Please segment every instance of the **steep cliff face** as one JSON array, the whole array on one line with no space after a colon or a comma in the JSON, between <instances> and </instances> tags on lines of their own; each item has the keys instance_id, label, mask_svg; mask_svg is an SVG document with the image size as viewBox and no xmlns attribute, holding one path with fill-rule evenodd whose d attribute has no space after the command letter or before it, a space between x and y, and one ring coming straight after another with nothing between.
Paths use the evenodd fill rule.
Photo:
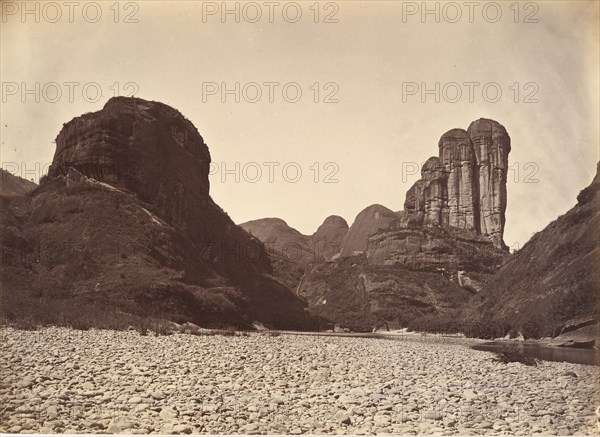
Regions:
<instances>
[{"instance_id":1,"label":"steep cliff face","mask_svg":"<svg viewBox=\"0 0 600 437\"><path fill-rule=\"evenodd\" d=\"M157 216L179 229L199 244L207 257L246 270L256 268L267 272L270 268L267 255L254 258L233 255L254 250L255 242L242 229L237 226L209 196L208 170L210 162L210 155L207 147L194 125L176 110L162 103L133 98L117 97L109 100L101 111L77 117L64 125L56 140L57 148L48 176L52 178L66 173L72 168L89 178L103 182L132 193L139 199L148 204Z\"/></svg>"},{"instance_id":2,"label":"steep cliff face","mask_svg":"<svg viewBox=\"0 0 600 437\"><path fill-rule=\"evenodd\" d=\"M442 220L438 225L469 231L476 231L479 226L476 226L478 211L478 201L475 188L476 182L475 168L476 164L472 144L467 132L461 129L453 129L442 136L439 142L439 153L441 162L444 168L444 172L447 176L447 211L442 209Z\"/></svg>"},{"instance_id":3,"label":"steep cliff face","mask_svg":"<svg viewBox=\"0 0 600 437\"><path fill-rule=\"evenodd\" d=\"M436 157L431 157L426 161L421 170L421 178L410 188L406 194L404 206L404 211L406 214L406 224L413 226L417 226L421 224L436 226L448 222L448 194L447 175L445 172L440 159Z\"/></svg>"},{"instance_id":4,"label":"steep cliff face","mask_svg":"<svg viewBox=\"0 0 600 437\"><path fill-rule=\"evenodd\" d=\"M27 296L55 303L57 298L76 306L98 301L114 310L205 324L226 323L244 325L256 320L278 327L307 327L309 320L299 299L283 284L271 277L272 265L264 245L235 224L210 198L207 172L210 156L206 145L194 126L176 110L161 103L122 97L110 99L102 110L76 118L65 125L57 138L57 151L47 179L33 194L19 217L21 224L19 245L9 247L7 263L3 263L3 275L13 303Z\"/></svg>"},{"instance_id":5,"label":"steep cliff face","mask_svg":"<svg viewBox=\"0 0 600 437\"><path fill-rule=\"evenodd\" d=\"M387 323L391 328L404 327L411 321L430 315L442 314L465 302L472 293L450 277L451 273L432 267L427 270L417 270L399 265L389 265L373 262L364 252L353 256L342 257L334 261L317 264L303 277L298 287L298 293L308 301L310 312L329 321L357 331L370 331Z\"/></svg>"},{"instance_id":6,"label":"steep cliff face","mask_svg":"<svg viewBox=\"0 0 600 437\"><path fill-rule=\"evenodd\" d=\"M369 330L384 323L400 327L427 317L442 316L464 305L500 267L510 255L506 252L495 248L485 237L477 236L467 240L461 232L452 233L444 228L419 226L414 228L407 228L398 221L368 238L367 249L357 254L318 264L306 272L297 288L299 294L307 300L311 312L324 318L355 330Z\"/></svg>"},{"instance_id":7,"label":"steep cliff face","mask_svg":"<svg viewBox=\"0 0 600 437\"><path fill-rule=\"evenodd\" d=\"M503 240L503 235L505 223L505 212L507 205L507 194L506 187L508 167L508 155L511 149L510 137L503 126L494 121L486 119L480 119L471 123L467 131L473 144L478 166L479 218L479 232L492 240L496 247L505 247Z\"/></svg>"},{"instance_id":8,"label":"steep cliff face","mask_svg":"<svg viewBox=\"0 0 600 437\"><path fill-rule=\"evenodd\" d=\"M450 228L474 235L482 235L489 239L497 248L506 249L503 238L507 202L506 183L508 167L508 155L510 151L510 139L504 127L492 120L480 119L470 124L469 130L453 129L443 134L439 141L439 158L431 157L422 168L421 177L409 190L406 196L405 210L408 214L407 218L413 225L434 226Z\"/></svg>"},{"instance_id":9,"label":"steep cliff face","mask_svg":"<svg viewBox=\"0 0 600 437\"><path fill-rule=\"evenodd\" d=\"M359 214L342 243L342 258L311 268L303 277L297 291L309 302L309 309L318 315L357 329L368 329L384 322L405 326L420 319L441 317L459 308L474 294L478 293L487 281L510 256L502 240L506 202L506 176L510 139L504 128L495 121L482 119L472 123L468 131L452 128L439 139L439 157L431 157L423 165L420 178L406 193L404 211L396 214L378 204L368 208Z\"/></svg>"},{"instance_id":10,"label":"steep cliff face","mask_svg":"<svg viewBox=\"0 0 600 437\"><path fill-rule=\"evenodd\" d=\"M198 227L204 211L214 206L209 196L208 167L210 163L210 154L204 141L192 123L176 110L162 103L133 98L117 97L109 100L101 111L78 117L65 124L56 139L57 148L49 174L51 178L65 173L71 167L91 178L125 188L136 194L141 200L152 204L163 218L195 237L203 237L205 230Z\"/></svg>"},{"instance_id":11,"label":"steep cliff face","mask_svg":"<svg viewBox=\"0 0 600 437\"><path fill-rule=\"evenodd\" d=\"M502 239L506 204L506 182L507 160L510 149L510 139L504 128L494 120L480 119L471 124L468 131L461 129L452 129L442 135L439 141L439 157L430 157L422 167L421 178L407 191L403 213L399 219L368 238L367 255L371 262L389 265L396 264L421 270L426 269L444 268L447 272L453 271L455 276L469 277L478 289L487 276L494 272L508 255Z\"/></svg>"},{"instance_id":12,"label":"steep cliff face","mask_svg":"<svg viewBox=\"0 0 600 437\"><path fill-rule=\"evenodd\" d=\"M462 233L442 228L427 227L407 228L401 225L395 225L370 237L366 254L371 264L396 265L422 271L445 272L447 277L457 280L459 275L475 278L481 283L491 276L509 256L506 252L496 249L488 240L480 236L466 239ZM472 291L480 291L478 287Z\"/></svg>"},{"instance_id":13,"label":"steep cliff face","mask_svg":"<svg viewBox=\"0 0 600 437\"><path fill-rule=\"evenodd\" d=\"M597 172L592 184L580 192L575 206L532 237L489 281L480 292L464 309L463 318L467 319L479 316L488 321L495 320L502 322L533 337L556 334L564 327L579 319L598 320L598 308L600 292L600 211L600 176Z\"/></svg>"}]
</instances>

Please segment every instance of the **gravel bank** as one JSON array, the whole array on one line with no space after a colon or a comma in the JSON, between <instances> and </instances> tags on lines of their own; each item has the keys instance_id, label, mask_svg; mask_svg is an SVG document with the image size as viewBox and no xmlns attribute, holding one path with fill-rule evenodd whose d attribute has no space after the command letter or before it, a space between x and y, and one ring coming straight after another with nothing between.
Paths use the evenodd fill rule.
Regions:
<instances>
[{"instance_id":1,"label":"gravel bank","mask_svg":"<svg viewBox=\"0 0 600 437\"><path fill-rule=\"evenodd\" d=\"M134 331L77 331L58 327L29 332L2 328L1 401L1 432L105 433L320 434L484 434L488 435L525 434L567 435L597 434L595 409L598 404L598 368L570 363L543 362L537 367L492 362L490 353L472 350L456 341L437 338L409 338L394 341L376 339L253 334L246 336L196 336L192 335L142 336Z\"/></svg>"}]
</instances>

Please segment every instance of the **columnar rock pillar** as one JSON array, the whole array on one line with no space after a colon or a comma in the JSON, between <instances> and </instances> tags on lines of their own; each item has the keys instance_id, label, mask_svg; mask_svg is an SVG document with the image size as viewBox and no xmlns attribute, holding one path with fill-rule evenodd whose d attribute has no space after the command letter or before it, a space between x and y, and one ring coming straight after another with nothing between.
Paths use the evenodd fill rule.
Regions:
<instances>
[{"instance_id":1,"label":"columnar rock pillar","mask_svg":"<svg viewBox=\"0 0 600 437\"><path fill-rule=\"evenodd\" d=\"M407 192L405 202L406 224L426 226L437 226L455 229L486 236L499 248L506 249L503 239L507 201L506 185L508 166L508 155L511 149L509 137L504 127L493 120L480 119L470 124L468 131L461 129L453 129L445 133L439 140L439 157L430 157L422 168L421 177Z\"/></svg>"},{"instance_id":2,"label":"columnar rock pillar","mask_svg":"<svg viewBox=\"0 0 600 437\"><path fill-rule=\"evenodd\" d=\"M510 138L503 126L493 120L485 119L480 119L471 123L468 129L468 133L473 143L478 165L479 176L478 183L480 210L479 225L481 234L489 237L497 247L504 247L503 234L505 223L505 212L507 204L507 195L506 188L508 165L508 155L511 149Z\"/></svg>"},{"instance_id":3,"label":"columnar rock pillar","mask_svg":"<svg viewBox=\"0 0 600 437\"><path fill-rule=\"evenodd\" d=\"M441 226L448 223L448 200L447 175L439 158L435 157L431 157L426 161L421 170L421 178L407 191L404 207L405 212L409 215L411 222L416 225Z\"/></svg>"},{"instance_id":4,"label":"columnar rock pillar","mask_svg":"<svg viewBox=\"0 0 600 437\"><path fill-rule=\"evenodd\" d=\"M423 188L424 208L424 218L425 224L438 226L442 223L448 223L448 194L447 177L440 159L436 157L431 157L424 164L422 170L422 179L425 183Z\"/></svg>"},{"instance_id":5,"label":"columnar rock pillar","mask_svg":"<svg viewBox=\"0 0 600 437\"><path fill-rule=\"evenodd\" d=\"M440 139L438 146L441 161L448 176L448 223L442 223L461 230L478 231L478 202L476 179L476 161L472 143L466 131L462 129L452 129L444 134Z\"/></svg>"}]
</instances>

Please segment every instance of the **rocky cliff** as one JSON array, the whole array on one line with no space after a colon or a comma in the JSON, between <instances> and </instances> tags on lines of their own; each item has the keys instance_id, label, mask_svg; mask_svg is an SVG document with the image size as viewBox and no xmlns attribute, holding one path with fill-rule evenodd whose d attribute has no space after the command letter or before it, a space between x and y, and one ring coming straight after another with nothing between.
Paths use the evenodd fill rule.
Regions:
<instances>
[{"instance_id":1,"label":"rocky cliff","mask_svg":"<svg viewBox=\"0 0 600 437\"><path fill-rule=\"evenodd\" d=\"M341 249L338 255L331 257L314 257L311 263L303 256L298 263L276 254L275 274L305 299L311 312L321 317L357 330L368 330L385 322L402 326L425 317L439 317L457 309L479 290L510 256L503 241L506 208L507 204L506 183L510 138L504 127L492 120L480 119L470 124L468 129L452 129L442 135L438 143L439 155L428 159L422 167L421 178L407 191L403 211L395 212L381 205L371 205L359 213L348 231L339 217L321 226L337 228L336 235L331 241L340 241ZM265 220L241 225L266 244L275 240L294 241L302 249L310 245L307 236L298 237L297 231L282 228L283 221ZM313 245L322 232L321 227L312 238Z\"/></svg>"},{"instance_id":2,"label":"rocky cliff","mask_svg":"<svg viewBox=\"0 0 600 437\"><path fill-rule=\"evenodd\" d=\"M478 293L486 282L501 266L509 256L507 252L495 248L492 243L483 237L467 239L460 233L450 233L447 229L432 227L405 228L398 221L369 237L367 250L348 256L315 265L303 275L297 288L298 292L308 303L310 311L316 315L354 330L366 331L383 324L398 327L414 326L425 318L446 317Z\"/></svg>"},{"instance_id":3,"label":"rocky cliff","mask_svg":"<svg viewBox=\"0 0 600 437\"><path fill-rule=\"evenodd\" d=\"M142 201L150 203L162 217L196 238L206 238L206 230L201 228L202 217L207 211L215 208L209 195L208 167L211 161L207 145L193 124L173 108L161 103L122 97L117 97L109 100L101 111L80 116L65 124L56 139L57 148L49 172L49 178L65 174L72 167L88 177L124 188L136 194Z\"/></svg>"},{"instance_id":4,"label":"rocky cliff","mask_svg":"<svg viewBox=\"0 0 600 437\"><path fill-rule=\"evenodd\" d=\"M286 286L271 276L272 266L264 245L235 224L210 198L207 169L210 162L208 148L193 124L176 110L164 104L135 98L111 98L102 110L75 118L64 126L57 138L57 150L48 176L23 207L13 213L20 225L4 250L3 275L6 300L15 318L23 306L41 302L48 306L60 302L69 307L96 305L109 311L198 323L247 325L255 321L283 328L306 328L310 324L301 302Z\"/></svg>"},{"instance_id":5,"label":"rocky cliff","mask_svg":"<svg viewBox=\"0 0 600 437\"><path fill-rule=\"evenodd\" d=\"M505 248L503 237L505 222L505 212L507 205L507 194L506 187L508 167L508 155L511 149L510 137L503 126L492 120L480 119L470 124L467 132L472 141L476 157L478 172L479 218L479 233L490 238L497 247Z\"/></svg>"},{"instance_id":6,"label":"rocky cliff","mask_svg":"<svg viewBox=\"0 0 600 437\"><path fill-rule=\"evenodd\" d=\"M405 202L406 221L415 226L434 226L463 231L468 234L482 235L490 240L497 248L506 249L503 239L507 201L506 184L508 165L508 155L511 149L510 138L504 127L493 120L480 119L471 123L467 131L460 129L453 129L443 134L438 143L439 157L430 157L423 166L421 172L421 178L408 191Z\"/></svg>"},{"instance_id":7,"label":"rocky cliff","mask_svg":"<svg viewBox=\"0 0 600 437\"><path fill-rule=\"evenodd\" d=\"M320 316L356 329L366 330L386 322L401 326L426 318L446 317L478 292L509 256L503 241L506 203L506 179L511 140L503 126L493 120L481 119L471 123L468 130L453 129L443 134L439 141L439 156L429 158L423 165L420 178L407 192L403 211L396 213L379 205L373 205L360 213L342 242L341 259L312 267L302 278L297 290L308 302L310 310Z\"/></svg>"}]
</instances>

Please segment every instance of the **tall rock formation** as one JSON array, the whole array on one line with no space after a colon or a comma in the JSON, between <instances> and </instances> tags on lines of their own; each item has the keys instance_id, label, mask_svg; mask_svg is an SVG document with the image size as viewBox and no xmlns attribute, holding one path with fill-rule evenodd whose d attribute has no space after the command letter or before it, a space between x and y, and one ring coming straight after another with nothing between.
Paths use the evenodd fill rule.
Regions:
<instances>
[{"instance_id":1,"label":"tall rock formation","mask_svg":"<svg viewBox=\"0 0 600 437\"><path fill-rule=\"evenodd\" d=\"M56 139L57 148L48 175L52 177L65 174L71 166L88 177L123 187L135 193L141 200L153 204L169 222L178 226L195 237L205 237L204 230L198 227L207 211L214 205L209 196L208 170L211 160L208 148L195 126L175 109L159 102L151 102L140 99L117 97L109 100L101 111L82 115L65 124Z\"/></svg>"},{"instance_id":2,"label":"tall rock formation","mask_svg":"<svg viewBox=\"0 0 600 437\"><path fill-rule=\"evenodd\" d=\"M3 223L2 244L10 235L9 247L3 247L2 279L6 290L4 303L13 314L19 314L24 307L45 306L75 312L92 307L114 314L132 314L138 317L154 317L206 325L249 325L254 321L281 328L308 328L310 321L300 299L272 275L272 264L263 244L234 223L209 195L208 170L210 159L208 148L193 124L175 109L164 104L135 98L116 97L109 100L102 110L78 117L65 124L58 136L56 153L47 178Z\"/></svg>"},{"instance_id":3,"label":"tall rock formation","mask_svg":"<svg viewBox=\"0 0 600 437\"><path fill-rule=\"evenodd\" d=\"M469 231L476 232L478 228L478 203L475 153L470 139L466 131L459 129L453 129L443 134L439 141L439 156L447 178L447 212L442 209L442 220L438 225Z\"/></svg>"},{"instance_id":4,"label":"tall rock formation","mask_svg":"<svg viewBox=\"0 0 600 437\"><path fill-rule=\"evenodd\" d=\"M439 158L431 157L422 168L421 177L406 193L405 210L408 214L405 221L413 226L436 226L465 232L470 234L486 236L498 248L506 249L503 238L507 202L506 183L508 167L508 155L510 151L510 139L504 127L492 120L480 119L470 124L467 131L460 129L453 129L443 134L439 141Z\"/></svg>"},{"instance_id":5,"label":"tall rock formation","mask_svg":"<svg viewBox=\"0 0 600 437\"><path fill-rule=\"evenodd\" d=\"M431 157L426 161L421 170L421 179L416 182L409 190L406 194L404 209L411 226L417 226L421 224L430 225L440 225L440 223L448 223L448 195L447 176L439 158L435 157Z\"/></svg>"},{"instance_id":6,"label":"tall rock formation","mask_svg":"<svg viewBox=\"0 0 600 437\"><path fill-rule=\"evenodd\" d=\"M504 247L503 235L505 223L505 212L507 204L507 194L506 187L508 167L508 155L511 149L510 137L503 126L492 120L480 119L471 123L467 131L473 144L478 166L479 218L479 232L491 239L497 247Z\"/></svg>"},{"instance_id":7,"label":"tall rock formation","mask_svg":"<svg viewBox=\"0 0 600 437\"><path fill-rule=\"evenodd\" d=\"M407 191L403 212L395 213L379 205L369 207L359 214L342 243L342 257L334 262L317 265L304 275L298 289L307 300L311 311L320 316L356 329L369 329L384 322L402 326L447 317L479 291L510 255L502 239L506 204L506 176L510 139L504 128L494 120L479 119L467 129L452 129L442 135L439 141L439 156L428 158L421 170L421 178Z\"/></svg>"},{"instance_id":8,"label":"tall rock formation","mask_svg":"<svg viewBox=\"0 0 600 437\"><path fill-rule=\"evenodd\" d=\"M304 298L313 314L357 330L368 330L384 322L404 326L410 323L451 315L473 295L479 292L487 281L510 256L503 242L504 216L506 205L506 177L510 139L504 128L495 121L482 119L472 123L468 130L452 128L439 139L439 156L429 158L422 167L421 177L407 192L403 211L395 212L381 205L371 205L358 214L349 229L345 221L338 217L328 218L311 239L288 227L281 219L265 219L240 225L266 244L287 241L301 248L311 247L315 255L323 253L318 247L321 241L342 245L339 255L305 257L296 262L276 252L274 258L275 275Z\"/></svg>"}]
</instances>

